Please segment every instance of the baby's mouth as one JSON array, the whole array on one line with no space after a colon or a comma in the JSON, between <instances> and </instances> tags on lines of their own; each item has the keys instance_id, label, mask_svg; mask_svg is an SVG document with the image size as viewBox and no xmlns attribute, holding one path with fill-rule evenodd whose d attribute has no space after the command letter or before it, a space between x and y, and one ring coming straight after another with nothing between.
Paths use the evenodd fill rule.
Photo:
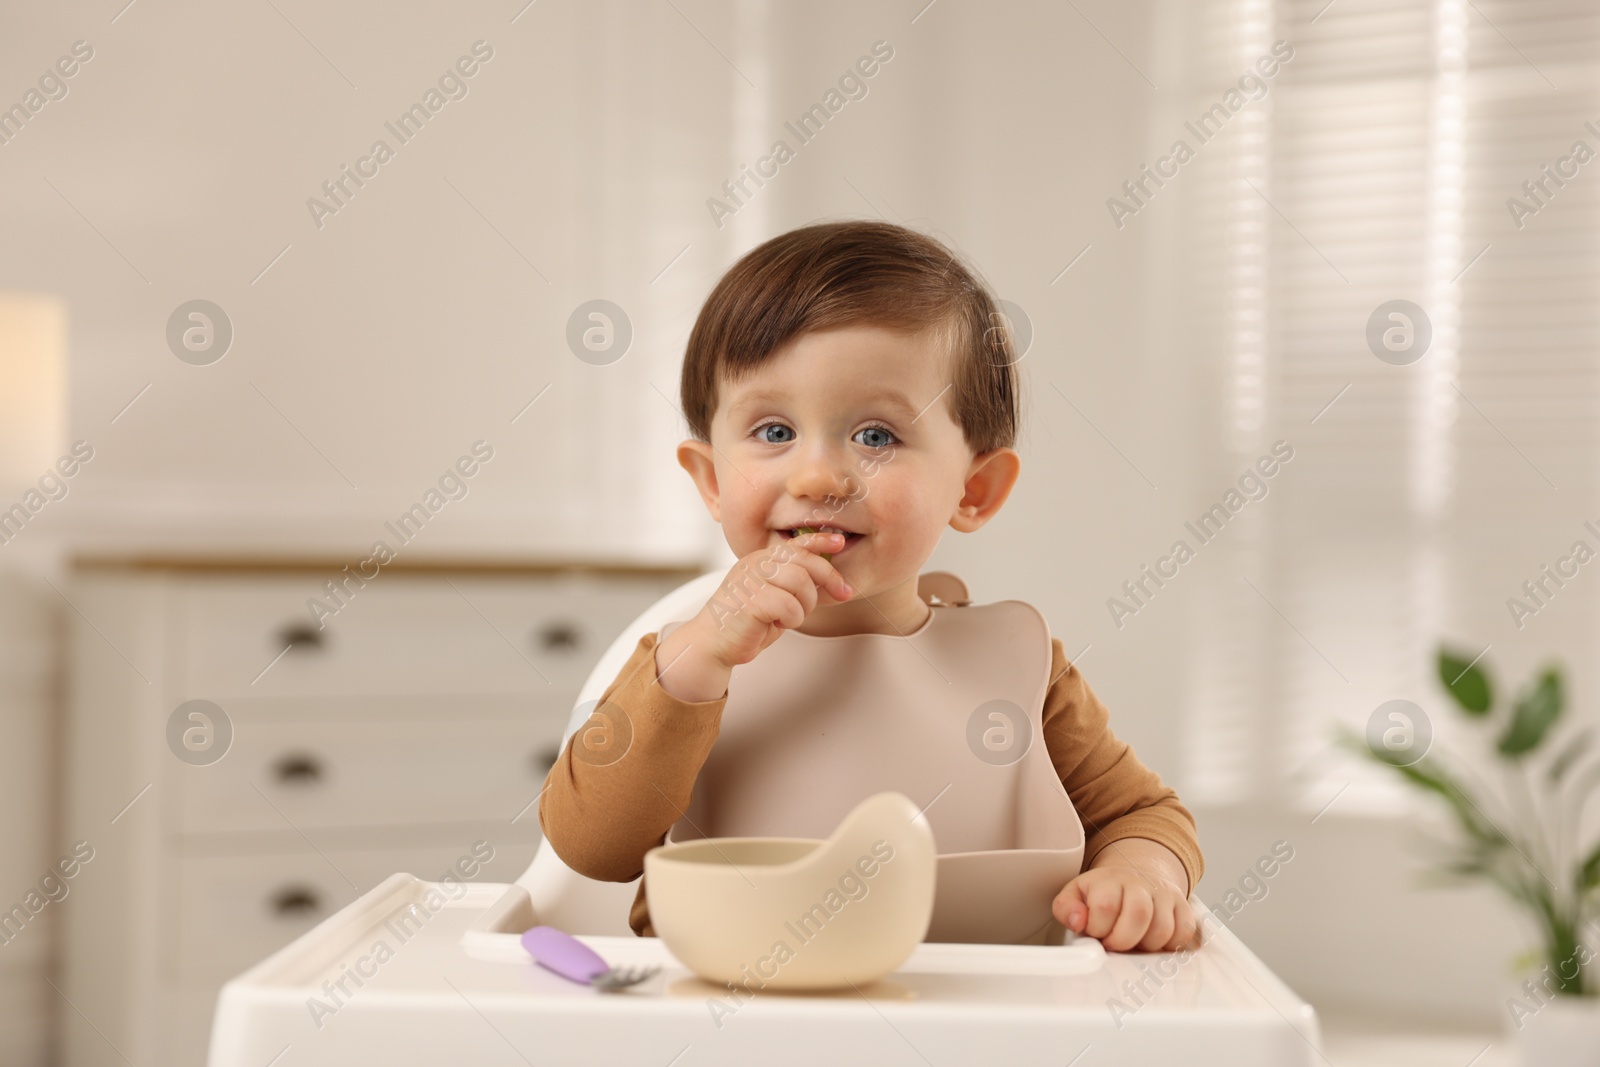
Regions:
<instances>
[{"instance_id":1,"label":"baby's mouth","mask_svg":"<svg viewBox=\"0 0 1600 1067\"><path fill-rule=\"evenodd\" d=\"M843 552L866 535L850 531L840 528L823 525L824 526L810 526L782 529L775 531L781 536L788 539L793 539L805 533L826 530L845 534L845 544L837 552Z\"/></svg>"}]
</instances>

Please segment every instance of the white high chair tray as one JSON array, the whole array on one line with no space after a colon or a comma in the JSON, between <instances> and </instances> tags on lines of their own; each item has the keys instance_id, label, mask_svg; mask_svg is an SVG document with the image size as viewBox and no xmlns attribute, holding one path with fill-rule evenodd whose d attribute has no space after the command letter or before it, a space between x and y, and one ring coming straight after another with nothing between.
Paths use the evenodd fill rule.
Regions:
<instances>
[{"instance_id":1,"label":"white high chair tray","mask_svg":"<svg viewBox=\"0 0 1600 1067\"><path fill-rule=\"evenodd\" d=\"M1091 938L1052 946L923 943L895 973L842 993L739 995L692 975L657 938L586 936L580 938L613 965L660 963L662 972L625 992L605 993L568 981L535 964L518 943L518 933L535 922L527 891L513 884L448 886L398 873L222 989L213 1026L209 1067L297 1067L357 1063L378 1065L562 1063L690 1065L747 1063L812 1065L829 1056L883 1065L1046 1064L1059 1067L1091 1048L1095 1065L1225 1061L1237 1067L1313 1064L1321 1058L1317 1015L1220 923L1208 923L1209 942L1180 965L1176 954L1107 953ZM394 921L415 903L429 918L402 928ZM1197 915L1210 915L1198 899L1190 899Z\"/></svg>"}]
</instances>

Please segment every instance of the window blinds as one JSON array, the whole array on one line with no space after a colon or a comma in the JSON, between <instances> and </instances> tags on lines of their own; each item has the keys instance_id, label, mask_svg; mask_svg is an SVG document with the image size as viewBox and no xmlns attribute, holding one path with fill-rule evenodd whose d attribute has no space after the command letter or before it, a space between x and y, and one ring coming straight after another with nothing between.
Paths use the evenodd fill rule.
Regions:
<instances>
[{"instance_id":1,"label":"window blinds","mask_svg":"<svg viewBox=\"0 0 1600 1067\"><path fill-rule=\"evenodd\" d=\"M1237 0L1204 7L1187 93L1197 114L1279 38L1295 49L1265 98L1248 106L1205 151L1183 224L1195 243L1193 289L1205 335L1216 338L1223 467L1241 469L1281 437L1297 450L1270 499L1238 516L1198 640L1188 780L1200 801L1280 801L1317 812L1336 797L1343 808L1392 811L1403 792L1386 777L1330 746L1337 722L1361 731L1374 708L1395 696L1414 700L1430 714L1440 745L1458 738L1430 665L1439 642L1486 653L1504 689L1554 654L1565 661L1574 692L1595 691L1587 675L1600 575L1574 586L1562 611L1518 630L1504 604L1524 580L1583 535L1582 519L1600 518L1595 489L1600 480L1600 163L1571 159L1576 140L1600 153L1600 9L1571 0ZM1423 307L1434 331L1428 352L1409 366L1384 363L1366 345L1367 320L1378 305L1401 298ZM1535 213L1512 212L1507 199L1520 197Z\"/></svg>"}]
</instances>

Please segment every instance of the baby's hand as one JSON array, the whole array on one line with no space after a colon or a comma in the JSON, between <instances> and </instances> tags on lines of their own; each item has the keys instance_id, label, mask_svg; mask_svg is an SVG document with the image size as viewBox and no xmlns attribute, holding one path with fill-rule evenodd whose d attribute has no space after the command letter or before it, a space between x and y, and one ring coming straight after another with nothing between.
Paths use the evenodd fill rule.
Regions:
<instances>
[{"instance_id":1,"label":"baby's hand","mask_svg":"<svg viewBox=\"0 0 1600 1067\"><path fill-rule=\"evenodd\" d=\"M1056 897L1051 907L1056 920L1073 932L1100 939L1104 948L1111 951L1175 951L1198 944L1197 923L1182 888L1164 877L1131 866L1109 865L1089 869L1070 881Z\"/></svg>"},{"instance_id":2,"label":"baby's hand","mask_svg":"<svg viewBox=\"0 0 1600 1067\"><path fill-rule=\"evenodd\" d=\"M854 591L824 554L843 547L843 535L813 531L751 553L740 559L730 570L718 592L692 621L696 645L728 669L752 660L786 631L800 627L826 595L836 604L854 596Z\"/></svg>"},{"instance_id":3,"label":"baby's hand","mask_svg":"<svg viewBox=\"0 0 1600 1067\"><path fill-rule=\"evenodd\" d=\"M839 534L811 532L746 555L731 568L718 591L695 617L672 631L656 648L656 665L660 685L672 695L689 702L707 701L725 693L733 667L751 661L786 631L800 626L826 595L835 603L850 599L855 593L824 553L844 547Z\"/></svg>"}]
</instances>

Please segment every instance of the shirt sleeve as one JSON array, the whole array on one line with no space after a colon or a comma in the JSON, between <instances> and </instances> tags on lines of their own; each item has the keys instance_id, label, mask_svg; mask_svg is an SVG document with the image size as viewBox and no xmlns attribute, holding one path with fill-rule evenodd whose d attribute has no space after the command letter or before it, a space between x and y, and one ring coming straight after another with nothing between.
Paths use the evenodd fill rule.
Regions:
<instances>
[{"instance_id":1,"label":"shirt sleeve","mask_svg":"<svg viewBox=\"0 0 1600 1067\"><path fill-rule=\"evenodd\" d=\"M1088 870L1098 853L1118 839L1136 837L1152 840L1171 850L1182 864L1189 880L1185 892L1189 895L1205 871L1193 816L1158 774L1141 763L1130 745L1118 739L1109 727L1109 714L1074 664L1068 662L1061 639L1052 637L1052 677L1042 713L1042 733L1054 767L1083 824L1086 836L1082 870Z\"/></svg>"},{"instance_id":2,"label":"shirt sleeve","mask_svg":"<svg viewBox=\"0 0 1600 1067\"><path fill-rule=\"evenodd\" d=\"M688 806L696 778L716 740L727 695L703 702L680 701L660 686L654 659L659 633L645 634L616 678L604 692L589 719L576 730L549 773L539 801L538 816L545 838L565 863L577 873L596 880L628 882L642 875L644 853L661 843ZM634 910L642 908L643 883Z\"/></svg>"}]
</instances>

